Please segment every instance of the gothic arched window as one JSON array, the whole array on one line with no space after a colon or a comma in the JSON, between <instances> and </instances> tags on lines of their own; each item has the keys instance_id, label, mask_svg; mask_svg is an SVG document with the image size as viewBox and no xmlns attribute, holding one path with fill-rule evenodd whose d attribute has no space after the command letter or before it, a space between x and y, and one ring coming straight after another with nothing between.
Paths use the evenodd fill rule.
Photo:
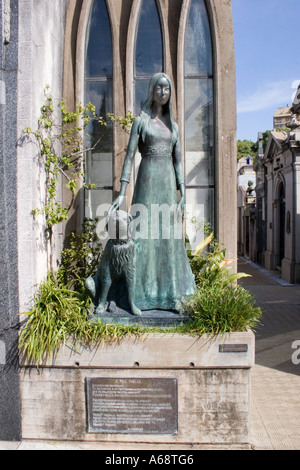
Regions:
<instances>
[{"instance_id":1,"label":"gothic arched window","mask_svg":"<svg viewBox=\"0 0 300 470\"><path fill-rule=\"evenodd\" d=\"M139 114L140 110L141 101L146 100L148 85L150 77L155 73L163 71L163 44L161 24L157 5L155 0L142 0L142 3L139 17L136 41L134 68L135 94L135 114Z\"/></svg>"},{"instance_id":2,"label":"gothic arched window","mask_svg":"<svg viewBox=\"0 0 300 470\"><path fill-rule=\"evenodd\" d=\"M213 85L213 62L211 34L209 20L204 0L191 0L185 34L184 67L185 93L185 168L187 203L197 205L197 219L207 222L213 227L214 223L214 188L215 184L214 167L214 108Z\"/></svg>"},{"instance_id":3,"label":"gothic arched window","mask_svg":"<svg viewBox=\"0 0 300 470\"><path fill-rule=\"evenodd\" d=\"M113 75L113 63L112 42L110 21L105 0L94 0L91 12L87 31L86 42L85 73L85 103L90 102L96 106L96 114L103 117L105 120L107 114L113 111L112 81ZM86 142L86 146L93 149L87 152L85 168L85 175L87 184L95 184L96 189L86 190L85 205L85 215L88 217L96 217L97 206L103 203L111 203L112 199L113 183L113 129L111 125L103 126L94 120L89 127L88 132L89 136Z\"/></svg>"}]
</instances>

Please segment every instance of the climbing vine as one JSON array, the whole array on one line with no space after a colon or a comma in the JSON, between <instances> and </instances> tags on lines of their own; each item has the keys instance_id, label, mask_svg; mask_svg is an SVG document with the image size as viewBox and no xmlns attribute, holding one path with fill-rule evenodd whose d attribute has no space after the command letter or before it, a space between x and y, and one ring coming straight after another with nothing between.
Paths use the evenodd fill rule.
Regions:
<instances>
[{"instance_id":1,"label":"climbing vine","mask_svg":"<svg viewBox=\"0 0 300 470\"><path fill-rule=\"evenodd\" d=\"M99 144L101 137L90 148L86 148L85 143L86 131L91 121L97 122L101 126L106 126L109 122L114 125L119 124L126 132L135 117L130 112L124 117L116 117L109 112L105 117L96 115L95 106L91 103L84 105L78 104L73 112L68 110L64 99L60 100L55 111L50 86L45 87L45 101L41 109L37 129L33 131L30 127L24 128L22 133L37 143L40 163L45 173L45 196L41 206L32 210L32 214L35 218L39 215L44 216L47 243L48 265L55 280L54 245L53 234L54 226L68 220L69 214L74 204L75 198L79 188L92 189L96 185L88 184L84 181L83 163L86 152L95 149ZM58 199L58 189L62 183L71 195L69 205L63 205Z\"/></svg>"}]
</instances>

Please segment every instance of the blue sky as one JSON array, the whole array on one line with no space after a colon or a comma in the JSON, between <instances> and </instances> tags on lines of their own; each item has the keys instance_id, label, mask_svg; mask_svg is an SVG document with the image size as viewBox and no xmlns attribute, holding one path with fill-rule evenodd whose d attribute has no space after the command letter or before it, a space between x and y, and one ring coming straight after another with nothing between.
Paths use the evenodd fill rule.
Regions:
<instances>
[{"instance_id":1,"label":"blue sky","mask_svg":"<svg viewBox=\"0 0 300 470\"><path fill-rule=\"evenodd\" d=\"M273 115L277 108L292 104L293 96L300 81L300 55L299 50L300 0L231 0L233 19L235 43L237 90L237 139L244 139L256 141L258 132L272 129L273 123Z\"/></svg>"}]
</instances>

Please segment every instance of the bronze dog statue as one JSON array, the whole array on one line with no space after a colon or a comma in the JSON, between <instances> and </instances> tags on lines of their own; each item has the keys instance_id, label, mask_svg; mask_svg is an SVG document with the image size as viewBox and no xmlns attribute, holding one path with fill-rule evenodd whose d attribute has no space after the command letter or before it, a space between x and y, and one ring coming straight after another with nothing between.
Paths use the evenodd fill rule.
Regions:
<instances>
[{"instance_id":1,"label":"bronze dog statue","mask_svg":"<svg viewBox=\"0 0 300 470\"><path fill-rule=\"evenodd\" d=\"M96 276L87 278L85 282L85 286L95 305L95 316L101 316L105 311L105 307L109 291L113 283L121 279L125 281L131 313L134 315L141 315L140 309L135 305L133 296L134 290L135 260L135 247L131 227L132 217L126 212L119 210L113 212L109 218L106 227L108 232L109 238L99 263Z\"/></svg>"}]
</instances>

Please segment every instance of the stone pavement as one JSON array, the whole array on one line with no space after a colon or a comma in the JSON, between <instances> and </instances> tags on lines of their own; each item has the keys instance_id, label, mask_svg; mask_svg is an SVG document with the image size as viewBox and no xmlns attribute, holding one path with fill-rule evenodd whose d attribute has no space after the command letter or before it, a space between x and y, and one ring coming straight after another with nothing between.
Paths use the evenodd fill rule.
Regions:
<instances>
[{"instance_id":1,"label":"stone pavement","mask_svg":"<svg viewBox=\"0 0 300 470\"><path fill-rule=\"evenodd\" d=\"M262 450L300 450L300 306L300 285L291 285L282 281L276 273L271 273L243 259L239 259L239 271L251 274L252 278L245 278L240 282L247 290L251 291L263 312L260 326L256 329L256 354L255 365L251 373L252 387L251 416L251 441L253 449Z\"/></svg>"},{"instance_id":2,"label":"stone pavement","mask_svg":"<svg viewBox=\"0 0 300 470\"><path fill-rule=\"evenodd\" d=\"M239 281L247 289L252 292L263 313L261 323L256 331L256 358L251 377L252 384L251 411L251 444L253 450L300 450L300 289L300 285L291 285L284 282L280 279L278 273L271 273L244 259L239 259L239 271L252 275ZM9 443L0 442L0 450L8 449L29 450L78 450L92 448L84 443L37 442ZM106 450L115 450L109 446L105 446ZM134 448L139 451L140 446Z\"/></svg>"}]
</instances>

